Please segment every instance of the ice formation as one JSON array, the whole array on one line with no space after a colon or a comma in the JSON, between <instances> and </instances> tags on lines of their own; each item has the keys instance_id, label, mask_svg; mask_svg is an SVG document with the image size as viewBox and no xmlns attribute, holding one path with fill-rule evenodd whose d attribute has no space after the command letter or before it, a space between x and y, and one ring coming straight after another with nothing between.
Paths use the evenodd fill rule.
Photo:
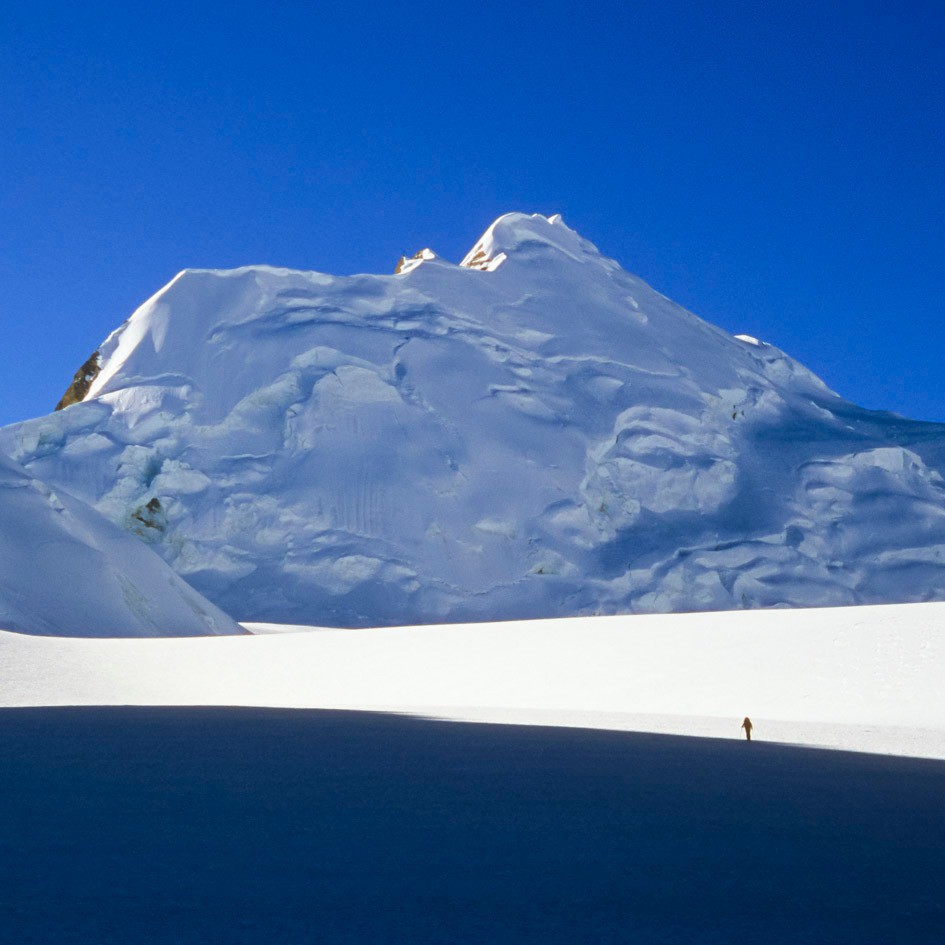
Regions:
<instances>
[{"instance_id":1,"label":"ice formation","mask_svg":"<svg viewBox=\"0 0 945 945\"><path fill-rule=\"evenodd\" d=\"M676 305L610 260L556 217L508 214L492 225L459 266L423 250L395 275L332 276L258 266L226 271L185 271L143 305L99 347L98 371L82 401L56 413L0 430L0 447L43 480L70 491L143 540L199 591L240 619L356 626L604 613L945 600L945 428L859 408L845 401L784 352L748 336L733 337Z\"/></svg>"},{"instance_id":2,"label":"ice formation","mask_svg":"<svg viewBox=\"0 0 945 945\"><path fill-rule=\"evenodd\" d=\"M179 578L152 550L67 493L53 489L0 454L0 629L45 635L93 636L177 636L238 633L242 631L233 621Z\"/></svg>"}]
</instances>

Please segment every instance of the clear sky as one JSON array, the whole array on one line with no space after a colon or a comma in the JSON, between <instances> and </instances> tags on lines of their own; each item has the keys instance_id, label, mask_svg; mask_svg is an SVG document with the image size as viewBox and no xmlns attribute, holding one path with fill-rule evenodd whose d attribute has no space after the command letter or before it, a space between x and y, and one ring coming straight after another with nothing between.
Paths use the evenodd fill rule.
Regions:
<instances>
[{"instance_id":1,"label":"clear sky","mask_svg":"<svg viewBox=\"0 0 945 945\"><path fill-rule=\"evenodd\" d=\"M428 246L456 262L493 219L508 210L564 214L566 222L665 294L727 330L754 334L787 350L852 401L945 422L945 11L933 2L636 2L300 3L43 3L2 5L0 32L0 424L49 412L84 358L148 296L184 267L227 267L260 262L338 273L391 272L400 253Z\"/></svg>"}]
</instances>

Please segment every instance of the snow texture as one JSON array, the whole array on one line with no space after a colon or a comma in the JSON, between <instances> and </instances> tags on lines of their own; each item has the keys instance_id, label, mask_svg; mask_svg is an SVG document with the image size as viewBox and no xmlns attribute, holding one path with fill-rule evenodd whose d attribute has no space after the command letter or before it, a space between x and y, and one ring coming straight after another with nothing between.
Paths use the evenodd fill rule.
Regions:
<instances>
[{"instance_id":1,"label":"snow texture","mask_svg":"<svg viewBox=\"0 0 945 945\"><path fill-rule=\"evenodd\" d=\"M945 667L945 604L588 618L484 624L345 630L250 626L264 635L212 639L120 640L46 639L0 632L0 706L93 705L229 705L385 711L466 720L738 738L744 715L753 718L755 740L945 759L945 701L940 696Z\"/></svg>"},{"instance_id":2,"label":"snow texture","mask_svg":"<svg viewBox=\"0 0 945 945\"><path fill-rule=\"evenodd\" d=\"M53 489L0 454L0 627L26 633L89 636L171 636L240 633L242 628L178 577L152 550L67 493Z\"/></svg>"},{"instance_id":3,"label":"snow texture","mask_svg":"<svg viewBox=\"0 0 945 945\"><path fill-rule=\"evenodd\" d=\"M945 600L945 427L861 409L843 400L784 352L749 336L732 337L677 306L608 259L556 217L510 214L497 219L458 267L424 250L393 275L339 277L258 266L226 271L183 271L100 346L100 368L83 403L0 430L0 447L55 488L64 487L145 541L199 591L242 620L363 626L576 615Z\"/></svg>"}]
</instances>

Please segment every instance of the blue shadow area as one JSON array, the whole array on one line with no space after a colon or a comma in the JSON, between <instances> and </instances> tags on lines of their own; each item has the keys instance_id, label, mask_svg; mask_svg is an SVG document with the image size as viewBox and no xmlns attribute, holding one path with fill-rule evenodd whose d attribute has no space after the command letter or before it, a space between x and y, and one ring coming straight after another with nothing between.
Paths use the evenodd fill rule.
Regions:
<instances>
[{"instance_id":1,"label":"blue shadow area","mask_svg":"<svg viewBox=\"0 0 945 945\"><path fill-rule=\"evenodd\" d=\"M508 943L727 943L935 942L945 926L945 763L742 742L582 730L447 723L366 713L231 708L0 709L0 942L17 943L288 945Z\"/></svg>"}]
</instances>

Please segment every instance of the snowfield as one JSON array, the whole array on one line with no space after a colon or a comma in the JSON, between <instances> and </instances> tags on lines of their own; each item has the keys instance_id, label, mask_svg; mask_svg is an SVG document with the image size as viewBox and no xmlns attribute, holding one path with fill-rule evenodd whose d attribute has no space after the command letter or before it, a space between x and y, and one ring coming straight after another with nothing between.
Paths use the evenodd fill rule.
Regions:
<instances>
[{"instance_id":1,"label":"snowfield","mask_svg":"<svg viewBox=\"0 0 945 945\"><path fill-rule=\"evenodd\" d=\"M660 735L437 722L388 716L306 710L112 707L0 710L0 837L0 940L6 945L166 945L362 945L368 943L427 945L572 945L581 941L633 945L834 945L847 942L927 945L939 941L945 914L940 879L945 871L944 766L939 762Z\"/></svg>"},{"instance_id":2,"label":"snowfield","mask_svg":"<svg viewBox=\"0 0 945 945\"><path fill-rule=\"evenodd\" d=\"M748 336L731 336L682 309L607 258L556 217L510 213L495 222L458 266L423 251L393 275L332 276L263 266L182 272L113 332L82 371L81 401L58 412L0 430L0 448L53 488L67 490L145 541L197 590L240 621L369 626L625 613L884 603L945 599L945 427L865 410L845 401L784 352Z\"/></svg>"},{"instance_id":3,"label":"snowfield","mask_svg":"<svg viewBox=\"0 0 945 945\"><path fill-rule=\"evenodd\" d=\"M0 633L0 838L0 943L163 945L359 945L368 941L423 945L572 945L581 941L647 945L836 945L839 941L928 945L939 940L945 917L940 878L945 874L945 699L945 604L596 618L364 630L253 626L254 636L166 639L79 639ZM756 725L747 745L738 726L747 712Z\"/></svg>"},{"instance_id":4,"label":"snowfield","mask_svg":"<svg viewBox=\"0 0 945 945\"><path fill-rule=\"evenodd\" d=\"M566 619L543 621L346 630L251 626L256 636L173 640L119 640L63 639L0 633L0 704L11 706L130 705L258 706L382 711L460 720L607 729L739 739L742 717L753 718L755 740L945 759L945 603L873 607Z\"/></svg>"},{"instance_id":5,"label":"snowfield","mask_svg":"<svg viewBox=\"0 0 945 945\"><path fill-rule=\"evenodd\" d=\"M446 723L384 715L283 709L90 707L0 710L0 940L6 945L353 945L572 945L591 942L612 945L836 945L841 942L928 945L940 941L945 912L940 883L945 871L945 766L940 762L707 739L568 729Z\"/></svg>"}]
</instances>

